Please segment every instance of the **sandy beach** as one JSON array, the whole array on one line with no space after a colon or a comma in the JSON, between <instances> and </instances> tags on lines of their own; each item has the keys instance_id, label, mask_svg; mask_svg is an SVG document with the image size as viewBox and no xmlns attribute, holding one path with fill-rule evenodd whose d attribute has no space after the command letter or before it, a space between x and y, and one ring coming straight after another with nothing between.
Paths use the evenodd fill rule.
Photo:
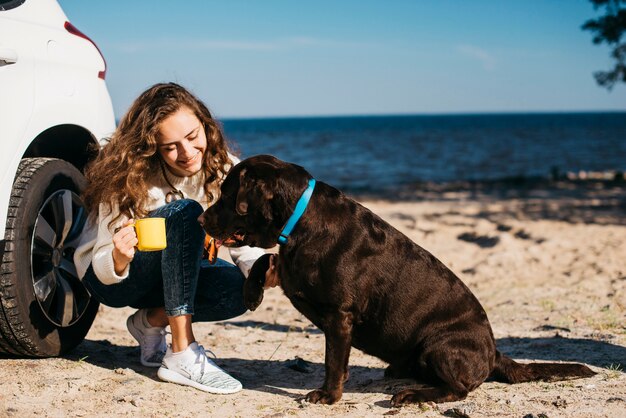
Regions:
<instances>
[{"instance_id":1,"label":"sandy beach","mask_svg":"<svg viewBox=\"0 0 626 418\"><path fill-rule=\"evenodd\" d=\"M217 363L242 381L245 390L235 395L219 396L159 381L155 370L139 365L139 349L125 327L125 319L133 310L102 307L85 341L63 358L39 359L0 359L0 416L90 417L95 416L215 416L234 417L341 416L370 417L387 415L436 417L443 416L498 417L626 417L626 255L626 188L606 182L564 183L547 187L432 187L387 200L360 198L361 202L449 266L477 296L488 313L500 351L520 361L572 361L585 363L598 373L593 378L550 383L538 382L514 385L486 382L461 402L391 408L390 395L413 384L411 380L384 380L384 362L352 349L350 375L342 400L334 406L312 405L301 400L306 393L322 384L324 373L324 335L290 305L279 288L268 291L259 309L228 321L194 325L198 341L217 355Z\"/></svg>"}]
</instances>

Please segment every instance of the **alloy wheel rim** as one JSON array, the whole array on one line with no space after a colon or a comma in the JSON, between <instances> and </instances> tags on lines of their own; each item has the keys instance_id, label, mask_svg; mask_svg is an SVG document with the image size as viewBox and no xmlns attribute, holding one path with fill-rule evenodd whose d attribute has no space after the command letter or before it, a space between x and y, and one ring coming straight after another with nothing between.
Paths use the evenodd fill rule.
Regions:
<instances>
[{"instance_id":1,"label":"alloy wheel rim","mask_svg":"<svg viewBox=\"0 0 626 418\"><path fill-rule=\"evenodd\" d=\"M31 263L31 276L35 296L43 312L51 322L60 327L69 327L78 321L85 312L91 297L79 278L72 258L79 242L83 227L87 219L86 211L80 197L70 190L63 189L55 192L47 198L41 207L34 225L32 238L30 259Z\"/></svg>"}]
</instances>

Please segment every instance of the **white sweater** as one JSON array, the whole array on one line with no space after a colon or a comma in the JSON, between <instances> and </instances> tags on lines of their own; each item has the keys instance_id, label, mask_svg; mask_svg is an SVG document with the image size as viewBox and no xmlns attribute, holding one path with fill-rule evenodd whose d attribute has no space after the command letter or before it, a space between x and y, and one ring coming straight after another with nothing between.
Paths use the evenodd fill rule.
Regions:
<instances>
[{"instance_id":1,"label":"white sweater","mask_svg":"<svg viewBox=\"0 0 626 418\"><path fill-rule=\"evenodd\" d=\"M99 208L99 213L95 226L90 222L86 223L78 246L73 256L78 276L82 279L91 262L95 273L101 282L108 285L118 283L128 276L129 267L120 276L115 272L112 254L113 246L112 237L115 229L123 224L129 219L123 215L109 228L108 224L118 213L117 206L112 213L107 213L107 205L101 204ZM185 197L197 201L206 210L209 205L208 198L204 190L204 173L200 172L190 177L179 177L174 175L166 169L165 172L168 179L174 187L182 191ZM232 259L246 277L255 261L265 253L262 249L245 246L238 248L230 248L229 251ZM164 179L161 171L153 175L152 186L148 191L149 199L145 209L151 211L166 204L165 197L171 188ZM235 164L239 161L230 155Z\"/></svg>"}]
</instances>

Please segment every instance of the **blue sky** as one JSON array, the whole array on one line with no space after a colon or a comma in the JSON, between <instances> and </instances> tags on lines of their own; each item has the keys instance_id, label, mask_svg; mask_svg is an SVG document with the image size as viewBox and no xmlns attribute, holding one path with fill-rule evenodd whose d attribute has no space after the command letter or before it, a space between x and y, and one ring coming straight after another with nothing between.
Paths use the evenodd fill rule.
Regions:
<instances>
[{"instance_id":1,"label":"blue sky","mask_svg":"<svg viewBox=\"0 0 626 418\"><path fill-rule=\"evenodd\" d=\"M610 68L609 47L592 45L592 34L579 29L584 22L598 14L588 0L513 0L314 1L261 0L255 1L169 1L147 0L87 2L83 0L59 0L70 21L97 42L108 62L107 83L118 119L142 90L159 81L176 81L194 91L218 117L392 114L419 114L550 111L626 110L626 87L622 85L610 92L596 85L592 72Z\"/></svg>"}]
</instances>

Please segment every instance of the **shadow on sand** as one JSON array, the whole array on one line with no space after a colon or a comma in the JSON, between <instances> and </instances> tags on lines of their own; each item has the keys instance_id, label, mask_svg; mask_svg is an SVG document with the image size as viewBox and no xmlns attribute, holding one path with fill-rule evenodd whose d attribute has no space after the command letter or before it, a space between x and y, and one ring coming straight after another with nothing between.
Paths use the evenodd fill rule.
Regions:
<instances>
[{"instance_id":1,"label":"shadow on sand","mask_svg":"<svg viewBox=\"0 0 626 418\"><path fill-rule=\"evenodd\" d=\"M505 338L497 340L497 346L504 353L516 359L527 359L543 361L562 361L581 362L600 367L619 364L626 365L626 347L595 340L562 338L557 336L546 338ZM324 378L324 363L309 362L309 374L289 368L290 361L256 359L220 358L216 363L241 380L246 389L283 395L297 400L302 396L289 391L293 389L312 390L322 385ZM156 369L142 366L138 363L139 349L135 346L116 346L105 340L86 340L65 357L70 360L82 361L101 367L110 369L127 368L157 381ZM350 378L345 387L345 393L379 393L389 395L416 384L412 379L384 379L384 368L356 366L350 366ZM276 332L287 332L291 327L267 324L270 330ZM264 324L255 322L256 326Z\"/></svg>"},{"instance_id":2,"label":"shadow on sand","mask_svg":"<svg viewBox=\"0 0 626 418\"><path fill-rule=\"evenodd\" d=\"M216 362L219 366L230 372L240 380L246 389L283 395L296 399L302 396L289 392L290 389L298 389L313 390L322 385L324 378L324 363L308 362L310 371L306 373L293 370L288 367L290 361L256 359L224 358L219 358ZM116 346L105 340L85 340L75 349L64 357L69 360L82 361L100 367L113 370L118 369L131 369L137 373L150 378L156 381L160 381L156 374L157 369L142 366L139 362L139 349L135 346ZM383 380L384 369L372 367L353 366L349 368L351 377L345 388L345 392L367 392L392 394L416 382L409 379Z\"/></svg>"},{"instance_id":3,"label":"shadow on sand","mask_svg":"<svg viewBox=\"0 0 626 418\"><path fill-rule=\"evenodd\" d=\"M313 325L305 326L295 326L276 324L271 324L266 322L260 321L247 320L243 321L225 321L222 323L231 326L244 328L248 327L261 329L265 331L286 332L306 332L310 334L320 334L323 332Z\"/></svg>"},{"instance_id":4,"label":"shadow on sand","mask_svg":"<svg viewBox=\"0 0 626 418\"><path fill-rule=\"evenodd\" d=\"M612 365L626 366L626 347L613 344L606 342L588 339L565 338L558 336L541 338L501 338L496 341L498 349L503 353L515 359L529 359L543 361L561 361L585 363L594 366L606 368Z\"/></svg>"}]
</instances>

